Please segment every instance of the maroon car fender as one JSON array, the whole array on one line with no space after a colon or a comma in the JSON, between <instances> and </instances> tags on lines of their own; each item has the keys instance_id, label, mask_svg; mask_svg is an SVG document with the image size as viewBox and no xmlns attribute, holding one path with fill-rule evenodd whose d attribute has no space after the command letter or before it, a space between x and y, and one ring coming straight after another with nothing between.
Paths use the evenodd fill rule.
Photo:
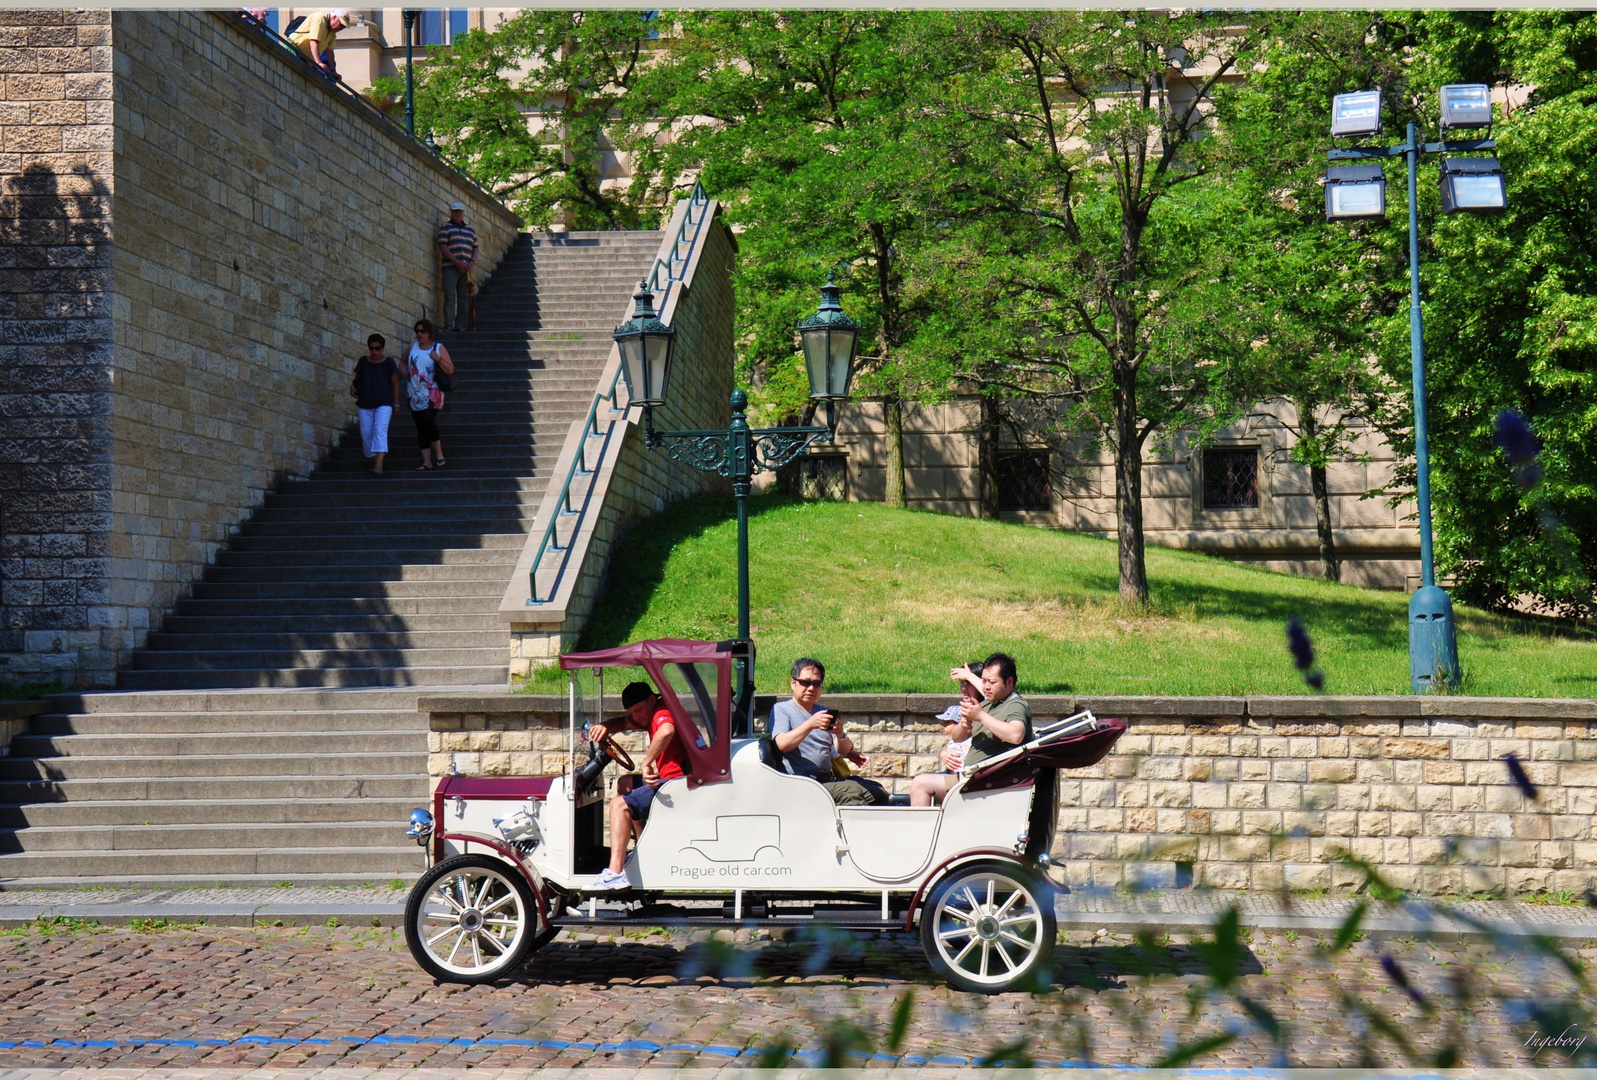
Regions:
<instances>
[{"instance_id":1,"label":"maroon car fender","mask_svg":"<svg viewBox=\"0 0 1597 1080\"><path fill-rule=\"evenodd\" d=\"M503 856L517 869L533 893L537 904L538 932L546 930L549 925L548 908L543 889L541 876L525 862L516 850L503 842L478 833L438 833L440 849L444 840L472 843L491 848Z\"/></svg>"},{"instance_id":2,"label":"maroon car fender","mask_svg":"<svg viewBox=\"0 0 1597 1080\"><path fill-rule=\"evenodd\" d=\"M915 915L922 899L931 886L943 877L947 871L962 863L983 858L998 857L1008 861L1018 863L1022 862L1012 850L995 849L973 849L950 858L937 866L916 892L907 911L904 929L907 933L913 929Z\"/></svg>"}]
</instances>

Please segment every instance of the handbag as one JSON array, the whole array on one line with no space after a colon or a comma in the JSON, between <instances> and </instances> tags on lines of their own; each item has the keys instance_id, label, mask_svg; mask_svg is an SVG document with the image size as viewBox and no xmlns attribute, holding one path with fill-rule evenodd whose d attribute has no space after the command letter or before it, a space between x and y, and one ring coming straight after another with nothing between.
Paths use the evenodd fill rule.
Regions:
<instances>
[{"instance_id":1,"label":"handbag","mask_svg":"<svg viewBox=\"0 0 1597 1080\"><path fill-rule=\"evenodd\" d=\"M440 391L451 392L456 388L450 373L437 366L436 352L437 346L435 345L431 353L435 365L433 375L434 383Z\"/></svg>"}]
</instances>

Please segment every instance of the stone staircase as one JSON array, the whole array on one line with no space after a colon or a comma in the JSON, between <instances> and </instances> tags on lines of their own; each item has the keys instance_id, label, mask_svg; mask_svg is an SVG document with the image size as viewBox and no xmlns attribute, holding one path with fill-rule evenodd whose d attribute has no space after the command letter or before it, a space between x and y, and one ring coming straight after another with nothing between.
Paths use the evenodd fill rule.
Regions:
<instances>
[{"instance_id":1,"label":"stone staircase","mask_svg":"<svg viewBox=\"0 0 1597 1080\"><path fill-rule=\"evenodd\" d=\"M118 679L124 689L484 684L508 682L508 637L496 611L570 424L585 413L611 346L610 330L627 315L627 301L660 247L659 232L522 235L501 263L479 303L476 333L443 335L460 380L439 418L447 468L421 473L414 428L404 408L393 420L386 477L369 477L357 435L350 432L311 478L283 483L242 527L193 590Z\"/></svg>"},{"instance_id":2,"label":"stone staircase","mask_svg":"<svg viewBox=\"0 0 1597 1080\"><path fill-rule=\"evenodd\" d=\"M496 612L570 424L586 413L611 345L610 330L630 312L629 298L659 249L660 233L580 233L519 237L479 299L476 333L442 336L457 364L458 385L439 420L448 468L419 473L414 428L403 409L391 427L387 477L369 477L357 436L347 435L310 478L285 482L269 496L118 680L123 692L65 696L0 758L0 888L369 882L412 877L424 866L422 852L402 835L409 809L428 800L426 721L415 709L421 688L448 686L500 691L508 680L508 635Z\"/></svg>"}]
</instances>

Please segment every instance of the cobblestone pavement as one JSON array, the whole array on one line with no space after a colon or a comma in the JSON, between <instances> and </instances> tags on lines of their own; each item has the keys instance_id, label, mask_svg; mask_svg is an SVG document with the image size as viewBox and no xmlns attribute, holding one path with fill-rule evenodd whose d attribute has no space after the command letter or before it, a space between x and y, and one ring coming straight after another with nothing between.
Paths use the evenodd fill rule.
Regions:
<instances>
[{"instance_id":1,"label":"cobblestone pavement","mask_svg":"<svg viewBox=\"0 0 1597 1080\"><path fill-rule=\"evenodd\" d=\"M54 1067L363 1068L394 1066L525 1068L754 1065L760 1048L783 1042L806 1053L799 1063L820 1064L827 1043L861 1054L849 1063L965 1065L1007 1046L1038 1061L1152 1065L1178 1042L1236 1029L1237 1042L1204 1056L1197 1064L1267 1066L1279 1060L1270 1040L1230 996L1202 998L1189 1020L1189 992L1204 985L1203 950L1183 940L1138 943L1126 935L1071 930L1055 955L1056 988L1042 994L967 995L931 982L917 943L906 935L836 934L826 941L761 939L764 932L744 930L707 942L659 930L615 938L567 931L539 952L517 979L479 988L436 984L415 966L398 931L386 928L118 928L45 924L0 932L0 993L7 1004L0 1030L0 1068ZM1408 1063L1389 1040L1359 1037L1368 1026L1350 1018L1339 995L1355 994L1427 1055L1454 1039L1471 1066L1513 1067L1534 1027L1514 1024L1502 1003L1534 992L1547 999L1572 992L1569 974L1554 962L1476 942L1360 941L1338 956L1322 957L1312 935L1254 933L1241 954L1239 990L1276 1012L1289 1028L1289 1062L1326 1067ZM917 995L907 1036L895 1054L881 1041L896 1004L909 989ZM1395 986L1379 963L1384 950L1405 970L1424 1007Z\"/></svg>"}]
</instances>

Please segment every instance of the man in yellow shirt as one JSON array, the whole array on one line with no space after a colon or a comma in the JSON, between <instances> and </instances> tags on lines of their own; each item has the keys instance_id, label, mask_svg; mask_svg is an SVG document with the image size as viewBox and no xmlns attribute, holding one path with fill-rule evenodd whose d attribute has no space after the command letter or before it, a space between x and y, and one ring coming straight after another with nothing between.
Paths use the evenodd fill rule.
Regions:
<instances>
[{"instance_id":1,"label":"man in yellow shirt","mask_svg":"<svg viewBox=\"0 0 1597 1080\"><path fill-rule=\"evenodd\" d=\"M289 36L289 41L331 78L338 79L332 52L337 33L346 27L358 24L359 18L350 16L346 11L340 9L328 12L317 12L307 15L304 20Z\"/></svg>"}]
</instances>

